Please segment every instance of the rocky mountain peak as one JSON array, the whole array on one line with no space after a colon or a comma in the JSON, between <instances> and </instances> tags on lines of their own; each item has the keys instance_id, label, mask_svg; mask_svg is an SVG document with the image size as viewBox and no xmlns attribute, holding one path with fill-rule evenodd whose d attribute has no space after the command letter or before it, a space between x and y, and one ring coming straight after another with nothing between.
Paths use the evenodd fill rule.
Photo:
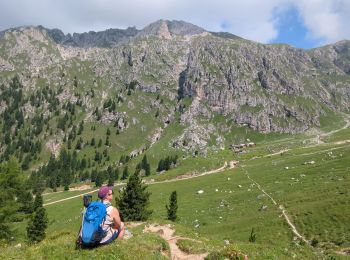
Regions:
<instances>
[{"instance_id":1,"label":"rocky mountain peak","mask_svg":"<svg viewBox=\"0 0 350 260\"><path fill-rule=\"evenodd\" d=\"M25 39L28 40L28 39L37 41L45 43L48 43L49 38L44 27L40 26L23 26L19 27L13 28L6 30L5 30L0 33L0 38L4 36L12 34L14 37L19 38L23 40Z\"/></svg>"},{"instance_id":2,"label":"rocky mountain peak","mask_svg":"<svg viewBox=\"0 0 350 260\"><path fill-rule=\"evenodd\" d=\"M158 35L162 38L166 39L170 39L172 38L170 33L169 30L167 23L164 21L163 20L159 28Z\"/></svg>"},{"instance_id":3,"label":"rocky mountain peak","mask_svg":"<svg viewBox=\"0 0 350 260\"><path fill-rule=\"evenodd\" d=\"M169 36L178 35L184 36L187 35L192 35L199 34L205 32L205 30L193 24L182 21L172 20L174 21L164 20L159 20L155 22L150 24L143 29L138 35L139 36L145 36L156 35L162 37L160 38L165 38L169 39Z\"/></svg>"}]
</instances>

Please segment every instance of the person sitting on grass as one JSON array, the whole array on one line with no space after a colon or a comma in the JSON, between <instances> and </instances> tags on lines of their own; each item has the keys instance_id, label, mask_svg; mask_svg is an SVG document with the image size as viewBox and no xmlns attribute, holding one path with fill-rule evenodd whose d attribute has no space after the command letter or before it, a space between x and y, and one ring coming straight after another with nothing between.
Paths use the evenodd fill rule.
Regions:
<instances>
[{"instance_id":1,"label":"person sitting on grass","mask_svg":"<svg viewBox=\"0 0 350 260\"><path fill-rule=\"evenodd\" d=\"M107 244L112 242L116 239L120 240L121 239L123 238L125 230L124 225L124 224L121 220L120 215L118 209L112 206L111 203L113 199L113 192L112 188L107 186L104 186L100 188L98 192L98 196L101 200L106 206L107 214L102 228L106 231L106 235L100 242L100 244Z\"/></svg>"}]
</instances>

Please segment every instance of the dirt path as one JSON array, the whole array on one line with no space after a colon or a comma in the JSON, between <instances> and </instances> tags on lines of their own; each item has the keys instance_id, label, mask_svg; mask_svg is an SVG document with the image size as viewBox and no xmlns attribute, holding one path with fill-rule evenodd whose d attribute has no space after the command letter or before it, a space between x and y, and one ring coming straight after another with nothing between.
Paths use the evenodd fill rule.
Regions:
<instances>
[{"instance_id":1,"label":"dirt path","mask_svg":"<svg viewBox=\"0 0 350 260\"><path fill-rule=\"evenodd\" d=\"M284 153L290 150L291 149L284 149L273 153L262 156L264 158L276 155L279 155Z\"/></svg>"},{"instance_id":2,"label":"dirt path","mask_svg":"<svg viewBox=\"0 0 350 260\"><path fill-rule=\"evenodd\" d=\"M338 145L348 143L350 143L350 139L346 140L332 142L326 143L323 142L322 139L340 131L346 129L350 127L350 116L345 115L347 116L343 116L346 123L343 127L324 133L325 132L316 135L316 137L305 139L310 141L314 143L312 144L301 147L302 149L315 147L324 144L330 145L333 144ZM262 156L256 157L254 158L265 158L270 156L279 155L289 151L290 149L286 148L279 151ZM306 154L304 155L315 154L313 153L308 153L310 154ZM332 148L335 149L339 149L337 148Z\"/></svg>"},{"instance_id":3,"label":"dirt path","mask_svg":"<svg viewBox=\"0 0 350 260\"><path fill-rule=\"evenodd\" d=\"M72 199L79 197L82 197L84 195L93 193L99 190L97 189L95 190L94 190L81 194L66 198L51 202L43 204L43 206L47 206L53 204L61 202Z\"/></svg>"},{"instance_id":4,"label":"dirt path","mask_svg":"<svg viewBox=\"0 0 350 260\"><path fill-rule=\"evenodd\" d=\"M259 184L251 178L247 171L247 170L242 167L243 171L249 180L253 182L258 188L261 191L267 196L268 196L274 205L278 206L278 209L280 209L285 220L292 230L293 233L301 240L307 244L310 244L310 242L303 236L298 232L295 226L292 222L287 214L286 210L285 210L283 205L278 205L278 204L271 195L266 192L261 186L260 184Z\"/></svg>"},{"instance_id":5,"label":"dirt path","mask_svg":"<svg viewBox=\"0 0 350 260\"><path fill-rule=\"evenodd\" d=\"M220 172L224 171L227 167L228 163L225 161L224 165L222 167L209 171L198 174L194 173L190 173L178 176L173 179L161 181L149 181L145 183L149 185L155 184L166 183L174 182L178 181L191 179ZM229 164L230 165L229 168L230 169L234 168L238 163L238 161L230 161Z\"/></svg>"},{"instance_id":6,"label":"dirt path","mask_svg":"<svg viewBox=\"0 0 350 260\"><path fill-rule=\"evenodd\" d=\"M164 183L174 182L182 180L186 180L211 174L212 174L224 171L227 167L227 162L225 162L223 166L219 168L209 171L199 174L187 174L179 176L173 179L161 181L157 181L157 182L152 181L144 182L148 185ZM81 197L84 195L93 193L98 191L98 189L96 189L91 191L77 195L62 199L56 201L50 202L43 204L43 206L46 206L54 204L61 202L79 197ZM231 169L235 167L238 163L238 161L230 161L229 164L229 169ZM121 186L127 184L125 183L120 183L115 186Z\"/></svg>"},{"instance_id":7,"label":"dirt path","mask_svg":"<svg viewBox=\"0 0 350 260\"><path fill-rule=\"evenodd\" d=\"M178 236L174 236L175 231L171 226L170 224L166 225L162 225L152 224L148 226L145 226L144 231L145 232L157 233L164 239L168 242L170 249L170 259L175 260L203 260L208 254L209 253L195 254L188 254L179 249L179 248L176 244L178 240L190 240L198 242L200 242L189 238Z\"/></svg>"}]
</instances>

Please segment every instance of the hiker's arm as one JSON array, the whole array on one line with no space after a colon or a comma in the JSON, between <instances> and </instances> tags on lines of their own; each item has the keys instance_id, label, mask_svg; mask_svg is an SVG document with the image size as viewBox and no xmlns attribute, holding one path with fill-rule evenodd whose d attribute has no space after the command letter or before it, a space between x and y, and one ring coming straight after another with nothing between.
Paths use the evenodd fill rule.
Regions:
<instances>
[{"instance_id":1,"label":"hiker's arm","mask_svg":"<svg viewBox=\"0 0 350 260\"><path fill-rule=\"evenodd\" d=\"M111 213L111 217L113 218L113 228L118 229L121 227L121 221L119 213L119 211L115 208L114 207Z\"/></svg>"}]
</instances>

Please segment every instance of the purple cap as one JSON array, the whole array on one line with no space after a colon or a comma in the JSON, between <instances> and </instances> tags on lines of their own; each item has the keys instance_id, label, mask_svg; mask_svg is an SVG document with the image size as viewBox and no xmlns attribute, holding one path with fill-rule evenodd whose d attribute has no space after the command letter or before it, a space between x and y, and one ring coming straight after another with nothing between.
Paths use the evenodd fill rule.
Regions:
<instances>
[{"instance_id":1,"label":"purple cap","mask_svg":"<svg viewBox=\"0 0 350 260\"><path fill-rule=\"evenodd\" d=\"M98 192L98 196L100 199L104 199L107 195L110 190L112 190L112 188L108 186L104 186L100 188Z\"/></svg>"}]
</instances>

